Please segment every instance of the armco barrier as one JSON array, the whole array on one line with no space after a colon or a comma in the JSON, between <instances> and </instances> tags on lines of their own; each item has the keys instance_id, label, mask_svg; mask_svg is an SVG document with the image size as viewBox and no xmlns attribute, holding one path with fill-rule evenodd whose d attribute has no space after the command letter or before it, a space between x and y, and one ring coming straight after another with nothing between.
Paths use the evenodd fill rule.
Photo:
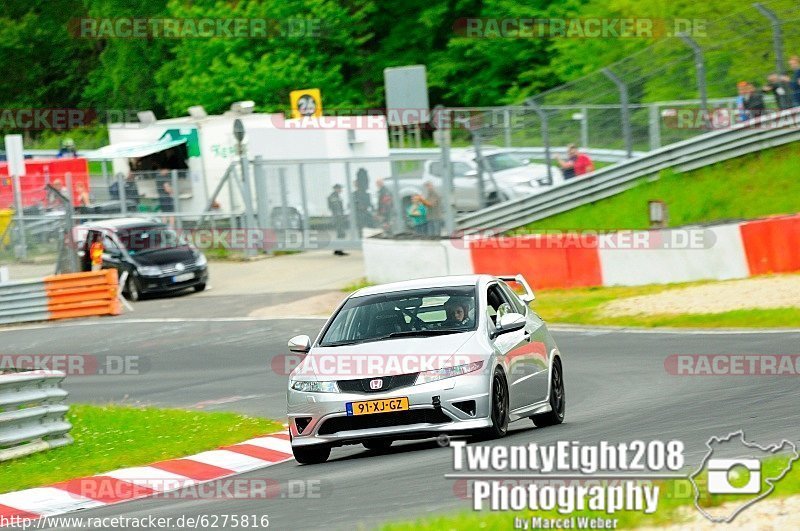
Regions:
<instances>
[{"instance_id":1,"label":"armco barrier","mask_svg":"<svg viewBox=\"0 0 800 531\"><path fill-rule=\"evenodd\" d=\"M69 407L62 403L68 394L60 385L66 375L61 371L35 370L0 374L0 462L72 443L72 439L68 434L72 426L65 418Z\"/></svg>"},{"instance_id":2,"label":"armco barrier","mask_svg":"<svg viewBox=\"0 0 800 531\"><path fill-rule=\"evenodd\" d=\"M12 282L0 284L0 324L102 315L116 315L121 313L121 305L118 296L118 279L116 270L103 270L101 271L48 276L42 279Z\"/></svg>"},{"instance_id":3,"label":"armco barrier","mask_svg":"<svg viewBox=\"0 0 800 531\"><path fill-rule=\"evenodd\" d=\"M367 279L372 282L381 283L432 276L475 273L498 274L523 273L534 289L603 286L628 286L685 282L704 280L729 280L764 274L800 272L800 214L759 220L705 227L622 232L605 235L527 235L523 236L442 240L399 241L369 238L364 241L363 249ZM697 235L702 236L703 245L688 246L675 243ZM624 241L643 241L656 243L639 247L625 245Z\"/></svg>"}]
</instances>

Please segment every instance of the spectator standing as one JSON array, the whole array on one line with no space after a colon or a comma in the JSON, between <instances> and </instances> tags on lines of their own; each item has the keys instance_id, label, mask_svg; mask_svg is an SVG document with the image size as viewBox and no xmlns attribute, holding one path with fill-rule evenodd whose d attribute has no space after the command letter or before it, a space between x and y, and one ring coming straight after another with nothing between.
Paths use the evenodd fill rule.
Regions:
<instances>
[{"instance_id":1,"label":"spectator standing","mask_svg":"<svg viewBox=\"0 0 800 531\"><path fill-rule=\"evenodd\" d=\"M138 208L140 201L140 197L137 184L136 185L135 175L130 171L126 177L124 186L125 192L126 202L133 205Z\"/></svg>"},{"instance_id":2,"label":"spectator standing","mask_svg":"<svg viewBox=\"0 0 800 531\"><path fill-rule=\"evenodd\" d=\"M431 181L427 181L425 184L426 196L421 200L426 208L427 234L433 237L437 237L441 236L442 218L441 197Z\"/></svg>"},{"instance_id":3,"label":"spectator standing","mask_svg":"<svg viewBox=\"0 0 800 531\"><path fill-rule=\"evenodd\" d=\"M373 227L373 217L371 201L368 191L369 182L368 181L368 174L364 168L360 168L357 173L357 177L355 181L355 189L352 194L352 206L355 211L359 237L361 236L363 227Z\"/></svg>"},{"instance_id":4,"label":"spectator standing","mask_svg":"<svg viewBox=\"0 0 800 531\"><path fill-rule=\"evenodd\" d=\"M383 179L377 179L376 184L378 191L377 218L384 232L391 232L391 220L393 215L394 203L393 197Z\"/></svg>"},{"instance_id":5,"label":"spectator standing","mask_svg":"<svg viewBox=\"0 0 800 531\"><path fill-rule=\"evenodd\" d=\"M408 208L407 213L416 234L425 235L427 231L427 210L425 206L423 197L419 194L413 195L412 202Z\"/></svg>"},{"instance_id":6,"label":"spectator standing","mask_svg":"<svg viewBox=\"0 0 800 531\"><path fill-rule=\"evenodd\" d=\"M333 217L333 223L336 233L336 238L340 240L345 238L346 230L346 218L345 218L343 202L340 195L343 186L339 184L334 184L332 193L327 197L328 207ZM339 256L345 256L349 254L340 249L333 250L333 254Z\"/></svg>"},{"instance_id":7,"label":"spectator standing","mask_svg":"<svg viewBox=\"0 0 800 531\"><path fill-rule=\"evenodd\" d=\"M100 271L102 268L102 256L104 251L104 247L102 241L102 235L98 232L94 232L92 242L89 248L89 253L91 265L91 271Z\"/></svg>"},{"instance_id":8,"label":"spectator standing","mask_svg":"<svg viewBox=\"0 0 800 531\"><path fill-rule=\"evenodd\" d=\"M800 56L794 55L789 59L789 65L792 72L790 78L790 82L792 102L794 107L800 107Z\"/></svg>"},{"instance_id":9,"label":"spectator standing","mask_svg":"<svg viewBox=\"0 0 800 531\"><path fill-rule=\"evenodd\" d=\"M737 108L739 108L740 120L743 121L762 115L765 109L764 101L761 92L756 90L754 86L750 83L745 81L741 81L736 85L740 95L737 99Z\"/></svg>"},{"instance_id":10,"label":"spectator standing","mask_svg":"<svg viewBox=\"0 0 800 531\"><path fill-rule=\"evenodd\" d=\"M164 213L175 213L175 206L174 191L170 183L164 180L160 180L157 184L158 198L160 211ZM175 218L171 215L165 218L165 220L169 225L174 226Z\"/></svg>"},{"instance_id":11,"label":"spectator standing","mask_svg":"<svg viewBox=\"0 0 800 531\"><path fill-rule=\"evenodd\" d=\"M556 157L561 168L564 179L568 180L581 175L594 171L594 167L593 162L589 156L579 152L575 144L569 144L567 147L567 160Z\"/></svg>"},{"instance_id":12,"label":"spectator standing","mask_svg":"<svg viewBox=\"0 0 800 531\"><path fill-rule=\"evenodd\" d=\"M593 162L589 156L584 153L577 152L577 148L572 147L575 149L576 154L576 158L574 164L575 175L580 176L594 171L595 169Z\"/></svg>"},{"instance_id":13,"label":"spectator standing","mask_svg":"<svg viewBox=\"0 0 800 531\"><path fill-rule=\"evenodd\" d=\"M76 191L78 196L78 200L75 206L81 211L86 211L91 204L91 200L90 196L88 192L81 181L76 184Z\"/></svg>"},{"instance_id":14,"label":"spectator standing","mask_svg":"<svg viewBox=\"0 0 800 531\"><path fill-rule=\"evenodd\" d=\"M769 92L773 94L775 98L777 106L781 110L787 109L792 107L792 96L790 86L790 76L783 76L773 73L768 76L768 82L762 89L763 92Z\"/></svg>"}]
</instances>

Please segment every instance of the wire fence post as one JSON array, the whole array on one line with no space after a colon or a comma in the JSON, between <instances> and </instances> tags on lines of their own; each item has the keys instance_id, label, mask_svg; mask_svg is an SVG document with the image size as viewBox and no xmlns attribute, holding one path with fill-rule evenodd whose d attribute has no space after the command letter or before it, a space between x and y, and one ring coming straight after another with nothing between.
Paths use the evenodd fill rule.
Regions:
<instances>
[{"instance_id":1,"label":"wire fence post","mask_svg":"<svg viewBox=\"0 0 800 531\"><path fill-rule=\"evenodd\" d=\"M174 208L173 208L175 216L175 228L181 231L182 227L182 220L180 216L181 210L180 201L180 197L178 185L178 170L174 169L171 172L171 182Z\"/></svg>"},{"instance_id":2,"label":"wire fence post","mask_svg":"<svg viewBox=\"0 0 800 531\"><path fill-rule=\"evenodd\" d=\"M629 97L627 85L613 72L608 68L603 68L602 72L607 77L617 86L620 94L621 113L622 121L622 129L627 157L631 159L633 150L630 118Z\"/></svg>"},{"instance_id":3,"label":"wire fence post","mask_svg":"<svg viewBox=\"0 0 800 531\"><path fill-rule=\"evenodd\" d=\"M774 12L760 3L754 3L753 6L763 15L770 20L773 33L773 42L776 64L776 73L781 77L784 73L783 50L783 43L781 21Z\"/></svg>"},{"instance_id":4,"label":"wire fence post","mask_svg":"<svg viewBox=\"0 0 800 531\"><path fill-rule=\"evenodd\" d=\"M705 63L703 51L699 44L687 34L682 33L678 34L679 38L693 50L695 63L698 91L700 97L702 110L707 118L708 114L708 103L706 83L706 76Z\"/></svg>"},{"instance_id":5,"label":"wire fence post","mask_svg":"<svg viewBox=\"0 0 800 531\"><path fill-rule=\"evenodd\" d=\"M505 147L508 148L512 147L512 138L511 115L511 109L505 109L503 113L504 123L504 127Z\"/></svg>"},{"instance_id":6,"label":"wire fence post","mask_svg":"<svg viewBox=\"0 0 800 531\"><path fill-rule=\"evenodd\" d=\"M27 241L26 241L24 217L22 193L21 192L21 180L19 174L14 174L12 177L13 181L15 206L16 212L16 223L19 236L16 254L17 258L23 260L27 260Z\"/></svg>"},{"instance_id":7,"label":"wire fence post","mask_svg":"<svg viewBox=\"0 0 800 531\"><path fill-rule=\"evenodd\" d=\"M307 243L310 227L310 219L306 186L305 179L304 164L299 162L298 167L299 186L301 197L301 201L303 213L302 218L302 224L301 231L303 235L303 240L304 244Z\"/></svg>"},{"instance_id":8,"label":"wire fence post","mask_svg":"<svg viewBox=\"0 0 800 531\"><path fill-rule=\"evenodd\" d=\"M545 150L545 162L547 174L547 185L553 185L552 164L551 149L550 145L549 134L548 117L546 112L532 97L525 101L527 105L533 109L540 119L541 125L542 142Z\"/></svg>"},{"instance_id":9,"label":"wire fence post","mask_svg":"<svg viewBox=\"0 0 800 531\"><path fill-rule=\"evenodd\" d=\"M588 107L583 107L581 110L581 147L585 149L589 147L589 126L588 117L589 111Z\"/></svg>"},{"instance_id":10,"label":"wire fence post","mask_svg":"<svg viewBox=\"0 0 800 531\"><path fill-rule=\"evenodd\" d=\"M453 123L450 110L445 108L441 105L437 105L435 109L439 135L441 152L442 174L442 195L443 209L445 221L445 229L447 236L452 235L455 229L453 202L453 181L452 168L450 156L451 130ZM509 130L506 126L507 147L510 147L510 139ZM510 118L507 109L505 113L506 118ZM506 121L506 125L508 126L510 122Z\"/></svg>"},{"instance_id":11,"label":"wire fence post","mask_svg":"<svg viewBox=\"0 0 800 531\"><path fill-rule=\"evenodd\" d=\"M361 238L361 228L358 224L356 206L356 202L354 201L353 186L351 179L351 167L350 162L345 162L345 177L346 181L345 183L348 196L349 206L349 218L351 226L351 233L355 242L359 241Z\"/></svg>"}]
</instances>

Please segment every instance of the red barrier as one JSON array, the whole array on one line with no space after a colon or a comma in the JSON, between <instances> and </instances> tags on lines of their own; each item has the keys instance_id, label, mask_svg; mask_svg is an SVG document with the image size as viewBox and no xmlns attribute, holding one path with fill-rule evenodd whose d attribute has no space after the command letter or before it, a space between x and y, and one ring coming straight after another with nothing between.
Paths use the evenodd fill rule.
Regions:
<instances>
[{"instance_id":1,"label":"red barrier","mask_svg":"<svg viewBox=\"0 0 800 531\"><path fill-rule=\"evenodd\" d=\"M469 245L474 273L499 274L522 273L535 289L602 286L602 277L596 236L581 236L580 243L569 235L534 235L511 237L490 238L470 241Z\"/></svg>"},{"instance_id":2,"label":"red barrier","mask_svg":"<svg viewBox=\"0 0 800 531\"><path fill-rule=\"evenodd\" d=\"M800 215L793 215L746 222L739 225L748 264L751 275L795 272L800 271Z\"/></svg>"}]
</instances>

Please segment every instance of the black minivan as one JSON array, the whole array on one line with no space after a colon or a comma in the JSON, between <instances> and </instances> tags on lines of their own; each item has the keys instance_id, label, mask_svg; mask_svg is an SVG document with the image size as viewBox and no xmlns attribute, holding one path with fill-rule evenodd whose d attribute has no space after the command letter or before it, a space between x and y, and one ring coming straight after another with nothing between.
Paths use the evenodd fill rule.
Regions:
<instances>
[{"instance_id":1,"label":"black minivan","mask_svg":"<svg viewBox=\"0 0 800 531\"><path fill-rule=\"evenodd\" d=\"M156 220L143 218L122 218L89 222L75 227L75 238L83 271L91 269L88 248L96 234L101 234L104 249L102 269L117 269L121 277L123 272L128 273L122 293L130 300L138 300L142 294L175 292L191 288L199 292L204 290L208 282L207 259L203 254L167 225Z\"/></svg>"}]
</instances>

